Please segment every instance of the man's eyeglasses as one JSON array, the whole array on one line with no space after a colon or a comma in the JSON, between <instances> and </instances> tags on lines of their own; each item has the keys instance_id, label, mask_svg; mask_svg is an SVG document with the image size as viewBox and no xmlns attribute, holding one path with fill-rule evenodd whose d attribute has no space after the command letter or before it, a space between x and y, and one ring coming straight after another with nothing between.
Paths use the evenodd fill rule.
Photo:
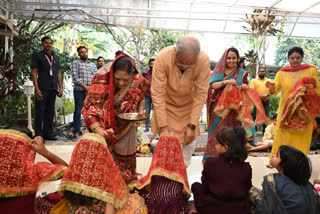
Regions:
<instances>
[{"instance_id":1,"label":"man's eyeglasses","mask_svg":"<svg viewBox=\"0 0 320 214\"><path fill-rule=\"evenodd\" d=\"M191 67L195 64L185 64L177 62L176 61L176 65L180 67L192 68Z\"/></svg>"},{"instance_id":2,"label":"man's eyeglasses","mask_svg":"<svg viewBox=\"0 0 320 214\"><path fill-rule=\"evenodd\" d=\"M190 68L194 66L195 62L194 62L191 64L187 64L181 63L179 59L177 57L176 60L175 64L180 67Z\"/></svg>"}]
</instances>

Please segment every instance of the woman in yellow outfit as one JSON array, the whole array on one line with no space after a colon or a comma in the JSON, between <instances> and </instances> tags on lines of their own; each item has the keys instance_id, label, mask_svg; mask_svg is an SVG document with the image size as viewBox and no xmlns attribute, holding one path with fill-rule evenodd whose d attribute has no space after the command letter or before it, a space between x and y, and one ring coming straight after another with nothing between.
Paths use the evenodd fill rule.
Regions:
<instances>
[{"instance_id":1,"label":"woman in yellow outfit","mask_svg":"<svg viewBox=\"0 0 320 214\"><path fill-rule=\"evenodd\" d=\"M278 152L279 147L282 145L288 145L292 146L306 154L309 152L311 142L313 127L313 121L311 120L307 121L307 126L299 131L295 131L288 129L283 129L281 125L281 120L283 117L283 111L286 106L287 99L291 91L299 80L305 77L313 77L316 81L316 88L318 95L320 92L320 84L317 70L314 66L306 64L301 65L304 54L303 50L299 47L294 47L289 50L288 54L288 58L290 66L286 66L278 71L275 78L274 83L268 82L265 85L269 88L272 95L276 95L281 89L281 95L278 112L274 142L271 153L269 159Z\"/></svg>"}]
</instances>

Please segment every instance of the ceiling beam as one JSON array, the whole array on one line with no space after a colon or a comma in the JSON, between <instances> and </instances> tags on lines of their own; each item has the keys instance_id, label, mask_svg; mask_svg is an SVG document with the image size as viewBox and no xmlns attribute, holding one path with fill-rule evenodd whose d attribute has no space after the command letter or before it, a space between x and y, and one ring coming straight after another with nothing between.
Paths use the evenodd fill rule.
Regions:
<instances>
[{"instance_id":1,"label":"ceiling beam","mask_svg":"<svg viewBox=\"0 0 320 214\"><path fill-rule=\"evenodd\" d=\"M227 18L225 19L228 19L230 14L230 11L232 7L231 5L228 9ZM224 24L223 33L225 30L227 25L227 21L226 20ZM240 0L236 0L233 4L234 5Z\"/></svg>"},{"instance_id":2,"label":"ceiling beam","mask_svg":"<svg viewBox=\"0 0 320 214\"><path fill-rule=\"evenodd\" d=\"M272 9L275 5L279 4L282 0L277 0L271 4L268 8L268 9Z\"/></svg>"},{"instance_id":3,"label":"ceiling beam","mask_svg":"<svg viewBox=\"0 0 320 214\"><path fill-rule=\"evenodd\" d=\"M152 0L148 0L148 16L150 16L151 11L150 10L152 7ZM147 22L147 28L151 27L150 26L150 21L151 21L148 17Z\"/></svg>"},{"instance_id":4,"label":"ceiling beam","mask_svg":"<svg viewBox=\"0 0 320 214\"><path fill-rule=\"evenodd\" d=\"M60 7L66 7L71 9L80 8L84 9L87 8L100 9L119 10L140 11L164 12L171 13L184 13L189 12L186 10L171 10L168 8L163 9L153 8L140 8L126 7L128 8L122 7L111 7L103 5L94 5L74 4L59 4ZM27 5L34 6L41 6L42 9L46 9L45 6L50 7L57 7L57 4L52 3L30 2L15 1L15 3L20 5L21 6ZM285 15L292 14L289 16L300 16L301 12L302 11L296 11L288 10L273 8L272 11L277 12L281 15ZM204 10L194 10L189 13L197 13L202 14L206 13L211 14L215 13L216 14L227 14L229 13L220 11ZM229 14L238 15L244 15L242 14L254 15L254 13L231 13ZM310 13L311 18L312 17L317 16L315 17L320 17L320 13ZM224 4L224 6L229 7L237 7L237 5ZM265 8L268 9L268 7L256 7L252 9L261 9ZM244 6L243 8L249 9L252 7L248 6ZM304 15L308 17L308 14ZM47 8L50 9L52 8Z\"/></svg>"},{"instance_id":5,"label":"ceiling beam","mask_svg":"<svg viewBox=\"0 0 320 214\"><path fill-rule=\"evenodd\" d=\"M76 15L90 15L103 16L107 15L111 16L113 14L111 13L106 13L108 14L102 13L93 13L84 11L79 9L61 10L43 9L29 10L13 9L9 9L9 12L16 13L48 13L48 12L67 15L71 13L76 14L74 13L79 13ZM320 14L306 14L302 12L298 14L275 14L276 16L295 17L317 18L320 18ZM225 12L212 12L212 11L207 15L218 14L224 15L229 14ZM245 15L251 15L250 13L228 13L230 14L235 15L240 15L238 16ZM140 15L146 18L149 17L148 15ZM160 16L150 16L151 17L156 17L154 18L162 17ZM129 15L127 14L123 14L123 16ZM251 13L254 14L261 14L259 13ZM169 16L161 16L163 17L167 17ZM185 18L189 18L187 17L182 17ZM139 15L135 15L135 16L139 16ZM200 14L203 15L203 14L204 13ZM175 17L178 18L180 17Z\"/></svg>"},{"instance_id":6,"label":"ceiling beam","mask_svg":"<svg viewBox=\"0 0 320 214\"><path fill-rule=\"evenodd\" d=\"M310 9L314 7L320 3L320 1L316 2L316 3L311 5L307 8L300 12L303 13ZM297 17L296 20L296 22L293 26L289 35L291 36L293 32L300 17Z\"/></svg>"},{"instance_id":7,"label":"ceiling beam","mask_svg":"<svg viewBox=\"0 0 320 214\"><path fill-rule=\"evenodd\" d=\"M59 22L68 24L72 23L77 24L95 24L93 25L102 24L107 24L105 23L99 23L93 22L89 20L83 21L78 21L62 19L63 20L49 19L44 19L41 21L55 22ZM234 35L253 36L255 36L249 33L229 32L223 32L211 30L208 28L210 30L204 30L206 31L200 30L191 30L188 32L195 32L210 33L219 34ZM164 28L153 27L149 29L159 30L163 30L163 29L172 31L187 32L183 29L171 28L165 27L167 28ZM288 38L299 38L316 39L320 39L320 37L310 37L296 36L284 35L281 37ZM139 25L134 26L132 25L122 25L116 24L118 25L112 24L108 24L108 26L121 27L126 27L124 28L131 27L129 28L139 27ZM273 36L267 36L270 37L275 37Z\"/></svg>"},{"instance_id":8,"label":"ceiling beam","mask_svg":"<svg viewBox=\"0 0 320 214\"><path fill-rule=\"evenodd\" d=\"M192 13L191 13L193 5L193 1L195 0L190 0L189 2L190 6L189 7L188 16L187 29L186 29L188 32L190 25L191 17Z\"/></svg>"},{"instance_id":9,"label":"ceiling beam","mask_svg":"<svg viewBox=\"0 0 320 214\"><path fill-rule=\"evenodd\" d=\"M0 7L3 11L4 9L4 12L8 11L8 8L6 8L0 4Z\"/></svg>"},{"instance_id":10,"label":"ceiling beam","mask_svg":"<svg viewBox=\"0 0 320 214\"><path fill-rule=\"evenodd\" d=\"M38 10L32 11L34 10L10 10L10 12L22 13L38 14L47 15L51 14L68 15L72 15L77 16L75 15L84 16L92 16L92 18L97 17L127 17L132 18L161 19L182 20L186 20L190 19L190 20L211 21L224 21L243 22L242 18L236 19L210 18L194 17L182 16L184 17L156 16L141 15L131 14L113 14L111 13L107 14L93 13L89 13L82 11L78 10L74 11L54 11ZM279 23L295 23L295 21L277 20L273 21ZM304 24L319 24L320 20L319 22L310 22L302 21L304 22L299 22L297 23ZM27 15L23 15L19 14L20 17L24 17L22 16L28 17Z\"/></svg>"}]
</instances>

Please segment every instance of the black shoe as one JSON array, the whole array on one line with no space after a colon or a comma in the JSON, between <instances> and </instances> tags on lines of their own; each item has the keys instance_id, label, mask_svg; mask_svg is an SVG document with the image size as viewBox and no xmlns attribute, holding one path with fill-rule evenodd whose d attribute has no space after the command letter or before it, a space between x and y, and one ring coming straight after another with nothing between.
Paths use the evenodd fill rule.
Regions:
<instances>
[{"instance_id":1,"label":"black shoe","mask_svg":"<svg viewBox=\"0 0 320 214\"><path fill-rule=\"evenodd\" d=\"M45 140L49 140L54 141L58 139L55 137L51 137L53 136L44 138Z\"/></svg>"}]
</instances>

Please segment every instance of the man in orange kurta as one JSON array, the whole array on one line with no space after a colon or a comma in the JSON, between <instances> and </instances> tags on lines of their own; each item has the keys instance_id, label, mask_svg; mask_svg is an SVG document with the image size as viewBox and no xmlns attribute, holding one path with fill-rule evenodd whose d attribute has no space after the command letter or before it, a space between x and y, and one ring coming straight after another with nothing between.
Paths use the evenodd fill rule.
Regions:
<instances>
[{"instance_id":1,"label":"man in orange kurta","mask_svg":"<svg viewBox=\"0 0 320 214\"><path fill-rule=\"evenodd\" d=\"M208 55L200 50L200 44L198 40L189 36L179 38L177 42L176 46L167 47L160 51L156 58L153 70L151 92L154 108L151 123L152 132L159 134L168 133L176 134L182 144L182 148L184 156L185 165L190 165L192 155L195 147L195 138L200 135L199 126L199 120L206 97L208 91L210 75L210 63Z\"/></svg>"}]
</instances>

